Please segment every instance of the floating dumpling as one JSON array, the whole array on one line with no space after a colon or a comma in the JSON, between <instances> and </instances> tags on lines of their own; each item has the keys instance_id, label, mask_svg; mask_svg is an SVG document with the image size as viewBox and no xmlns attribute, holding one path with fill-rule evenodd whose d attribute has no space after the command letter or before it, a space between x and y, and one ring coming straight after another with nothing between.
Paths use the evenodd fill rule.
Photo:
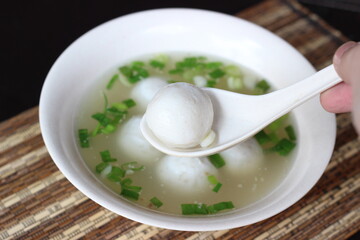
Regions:
<instances>
[{"instance_id":1,"label":"floating dumpling","mask_svg":"<svg viewBox=\"0 0 360 240\"><path fill-rule=\"evenodd\" d=\"M137 104L136 108L141 112L145 112L147 106L152 99L158 91L162 88L167 85L166 81L160 78L156 77L150 77L140 81L136 84L132 90L130 95L132 99L134 99Z\"/></svg>"},{"instance_id":2,"label":"floating dumpling","mask_svg":"<svg viewBox=\"0 0 360 240\"><path fill-rule=\"evenodd\" d=\"M226 163L224 169L230 173L236 175L252 174L258 170L261 166L263 164L264 158L263 150L254 138L251 138L235 146L220 153L220 154L224 159Z\"/></svg>"},{"instance_id":3,"label":"floating dumpling","mask_svg":"<svg viewBox=\"0 0 360 240\"><path fill-rule=\"evenodd\" d=\"M157 174L161 182L165 187L186 193L190 193L199 192L209 191L210 184L208 180L209 175L217 176L217 169L211 164L207 158L193 158L181 157L169 156L165 156L158 162L157 169Z\"/></svg>"},{"instance_id":4,"label":"floating dumpling","mask_svg":"<svg viewBox=\"0 0 360 240\"><path fill-rule=\"evenodd\" d=\"M147 141L146 141L141 132L140 128L141 116L134 116L123 124L119 130L118 133L117 139L120 152L127 158L137 162L142 163L152 162L156 161L163 156L163 153L157 150Z\"/></svg>"}]
</instances>

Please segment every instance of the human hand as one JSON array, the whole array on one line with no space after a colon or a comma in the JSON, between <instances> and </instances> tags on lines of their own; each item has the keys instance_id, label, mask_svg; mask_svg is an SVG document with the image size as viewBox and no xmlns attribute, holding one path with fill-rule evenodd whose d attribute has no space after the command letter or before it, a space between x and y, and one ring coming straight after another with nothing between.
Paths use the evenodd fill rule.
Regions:
<instances>
[{"instance_id":1,"label":"human hand","mask_svg":"<svg viewBox=\"0 0 360 240\"><path fill-rule=\"evenodd\" d=\"M356 129L360 135L360 44L352 41L346 43L339 47L334 55L333 59L333 63L336 71L344 82L342 82L322 93L320 99L321 103L325 110L335 113L339 113L352 111L353 117L353 122Z\"/></svg>"}]
</instances>

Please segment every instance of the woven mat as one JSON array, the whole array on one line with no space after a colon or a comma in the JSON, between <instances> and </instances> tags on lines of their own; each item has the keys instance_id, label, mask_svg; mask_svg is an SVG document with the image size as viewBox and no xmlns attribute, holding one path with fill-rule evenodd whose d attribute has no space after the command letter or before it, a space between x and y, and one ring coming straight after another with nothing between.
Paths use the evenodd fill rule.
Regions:
<instances>
[{"instance_id":1,"label":"woven mat","mask_svg":"<svg viewBox=\"0 0 360 240\"><path fill-rule=\"evenodd\" d=\"M120 239L124 240L137 239L284 239L345 239L360 230L360 153L360 143L352 126L349 114L337 115L337 126L338 130L335 151L325 173L313 189L302 199L290 208L267 220L248 226L230 230L211 232L184 232L167 230L144 225L119 216L103 208L87 198L69 183L59 171L50 158L44 145L40 132L38 120L38 108L36 107L0 124L0 239L48 239L76 239L82 237L88 239ZM315 15L294 1L269 0L242 12L237 15L265 27L288 41L294 46L318 69L330 64L332 55L337 47L346 40L340 33L329 26Z\"/></svg>"}]
</instances>

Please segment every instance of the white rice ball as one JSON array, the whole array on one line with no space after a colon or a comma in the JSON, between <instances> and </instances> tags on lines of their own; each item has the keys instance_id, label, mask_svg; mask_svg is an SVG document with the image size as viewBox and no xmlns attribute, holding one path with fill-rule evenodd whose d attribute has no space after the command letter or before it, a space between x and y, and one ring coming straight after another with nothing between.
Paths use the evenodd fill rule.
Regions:
<instances>
[{"instance_id":1,"label":"white rice ball","mask_svg":"<svg viewBox=\"0 0 360 240\"><path fill-rule=\"evenodd\" d=\"M156 137L165 144L171 147L186 148L194 147L198 145L207 137L211 130L214 114L212 103L210 97L201 89L193 85L181 82L168 85L160 90L155 96L148 106L145 116L148 126Z\"/></svg>"},{"instance_id":2,"label":"white rice ball","mask_svg":"<svg viewBox=\"0 0 360 240\"><path fill-rule=\"evenodd\" d=\"M132 161L136 161L140 163L147 163L159 160L163 155L163 154L152 146L143 136L140 129L140 124L142 117L140 116L133 116L127 121L123 124L117 133L117 145L119 146L119 150L124 154L126 158Z\"/></svg>"},{"instance_id":3,"label":"white rice ball","mask_svg":"<svg viewBox=\"0 0 360 240\"><path fill-rule=\"evenodd\" d=\"M148 77L150 78L143 79L137 83L135 85L130 94L130 97L135 100L136 104L136 108L140 111L139 112L145 113L147 106L152 99L159 90L168 84L166 81L160 78L156 77Z\"/></svg>"},{"instance_id":4,"label":"white rice ball","mask_svg":"<svg viewBox=\"0 0 360 240\"><path fill-rule=\"evenodd\" d=\"M157 171L157 175L161 182L166 187L173 190L191 194L191 193L198 192L209 191L210 184L208 180L208 176L211 175L217 176L217 169L211 164L207 158L194 158L180 157L170 156L166 155L158 163L156 171Z\"/></svg>"},{"instance_id":5,"label":"white rice ball","mask_svg":"<svg viewBox=\"0 0 360 240\"><path fill-rule=\"evenodd\" d=\"M252 174L260 168L264 161L264 157L263 150L254 138L251 138L239 144L238 144L233 147L222 152L220 154L224 159L226 164L223 168L231 174L236 175Z\"/></svg>"}]
</instances>

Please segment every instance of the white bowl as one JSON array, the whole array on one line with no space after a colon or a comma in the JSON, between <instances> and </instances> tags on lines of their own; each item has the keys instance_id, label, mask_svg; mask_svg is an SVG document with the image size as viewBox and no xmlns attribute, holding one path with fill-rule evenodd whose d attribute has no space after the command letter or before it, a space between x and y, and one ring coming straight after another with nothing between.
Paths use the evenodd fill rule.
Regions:
<instances>
[{"instance_id":1,"label":"white bowl","mask_svg":"<svg viewBox=\"0 0 360 240\"><path fill-rule=\"evenodd\" d=\"M87 196L102 206L118 214L133 220L154 226L178 230L204 231L234 228L254 223L270 217L284 210L300 199L313 187L324 171L332 153L335 139L335 117L322 109L317 96L293 111L299 131L298 149L293 165L287 176L277 188L264 198L246 207L223 214L203 217L174 216L149 210L126 201L99 182L83 161L77 149L74 126L78 103L86 88L93 84L101 75L115 65L146 54L163 53L176 51L183 52L200 52L229 59L254 70L268 80L277 88L285 87L314 73L314 69L305 58L286 42L261 27L235 17L209 11L190 9L163 9L140 12L117 18L99 26L80 37L64 51L51 68L43 87L40 100L40 124L44 141L51 156L60 170L71 183Z\"/></svg>"}]
</instances>

